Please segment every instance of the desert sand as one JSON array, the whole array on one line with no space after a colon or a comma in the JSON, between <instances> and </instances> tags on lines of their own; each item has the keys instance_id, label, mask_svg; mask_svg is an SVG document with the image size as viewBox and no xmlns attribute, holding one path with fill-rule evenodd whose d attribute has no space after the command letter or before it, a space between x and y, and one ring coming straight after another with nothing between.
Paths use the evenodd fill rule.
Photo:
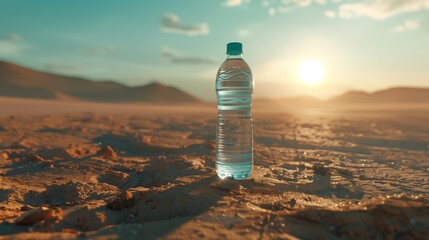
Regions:
<instances>
[{"instance_id":1,"label":"desert sand","mask_svg":"<svg viewBox=\"0 0 429 240\"><path fill-rule=\"evenodd\" d=\"M429 108L364 107L351 109L284 109L272 111L261 108L254 110L255 167L251 179L240 181L218 179L215 172L215 135L216 109L214 105L176 106L133 104L108 104L67 101L31 100L2 97L0 104L0 239L73 239L80 238L103 239L310 239L426 239L429 234Z\"/></svg>"}]
</instances>

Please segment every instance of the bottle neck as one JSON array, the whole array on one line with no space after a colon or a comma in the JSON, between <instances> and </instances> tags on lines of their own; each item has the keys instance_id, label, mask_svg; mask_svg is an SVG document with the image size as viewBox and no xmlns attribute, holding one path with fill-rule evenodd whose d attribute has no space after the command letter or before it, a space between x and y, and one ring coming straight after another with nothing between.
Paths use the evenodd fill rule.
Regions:
<instances>
[{"instance_id":1,"label":"bottle neck","mask_svg":"<svg viewBox=\"0 0 429 240\"><path fill-rule=\"evenodd\" d=\"M233 55L227 54L227 59L243 59L243 54L235 55Z\"/></svg>"}]
</instances>

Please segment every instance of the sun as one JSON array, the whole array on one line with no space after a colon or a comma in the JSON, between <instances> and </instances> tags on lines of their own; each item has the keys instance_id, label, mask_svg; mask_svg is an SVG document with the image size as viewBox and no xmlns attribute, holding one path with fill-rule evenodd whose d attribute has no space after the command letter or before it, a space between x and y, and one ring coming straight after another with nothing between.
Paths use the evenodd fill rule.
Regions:
<instances>
[{"instance_id":1,"label":"sun","mask_svg":"<svg viewBox=\"0 0 429 240\"><path fill-rule=\"evenodd\" d=\"M308 84L316 84L320 82L323 79L325 71L323 66L319 61L315 60L307 60L301 64L299 68L299 78L303 81Z\"/></svg>"}]
</instances>

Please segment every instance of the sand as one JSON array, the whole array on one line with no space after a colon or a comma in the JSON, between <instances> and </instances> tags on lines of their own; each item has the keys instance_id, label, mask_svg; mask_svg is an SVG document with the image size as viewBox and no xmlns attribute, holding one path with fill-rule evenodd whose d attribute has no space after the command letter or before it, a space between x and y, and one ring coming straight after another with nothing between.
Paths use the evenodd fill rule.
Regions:
<instances>
[{"instance_id":1,"label":"sand","mask_svg":"<svg viewBox=\"0 0 429 240\"><path fill-rule=\"evenodd\" d=\"M254 114L255 164L252 178L243 181L221 180L216 176L214 147L216 111L208 105L190 107L180 106L100 104L0 98L0 234L2 239L73 239L80 238L103 239L189 239L193 238L222 239L425 239L429 234L429 114L427 109L340 109L310 109L301 111L273 112L256 109Z\"/></svg>"}]
</instances>

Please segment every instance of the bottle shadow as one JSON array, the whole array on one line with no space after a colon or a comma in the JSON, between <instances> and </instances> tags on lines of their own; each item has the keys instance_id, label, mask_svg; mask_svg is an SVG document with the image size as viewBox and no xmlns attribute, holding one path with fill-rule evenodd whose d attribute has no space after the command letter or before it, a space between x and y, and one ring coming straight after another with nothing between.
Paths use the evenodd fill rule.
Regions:
<instances>
[{"instance_id":1,"label":"bottle shadow","mask_svg":"<svg viewBox=\"0 0 429 240\"><path fill-rule=\"evenodd\" d=\"M193 221L200 215L208 211L217 204L220 199L229 194L229 191L224 190L220 190L212 185L218 186L223 181L216 175L212 175L207 177L197 176L188 176L194 180L189 183L179 184L170 187L165 185L144 190L138 192L139 187L135 188L138 191L133 194L139 196L132 207L122 210L121 215L134 216L126 224L130 226L141 237L148 239L156 239L165 237L188 222ZM99 231L91 237L111 236L112 230L108 228ZM122 235L117 229L120 225L112 227L117 234Z\"/></svg>"},{"instance_id":2,"label":"bottle shadow","mask_svg":"<svg viewBox=\"0 0 429 240\"><path fill-rule=\"evenodd\" d=\"M217 186L223 182L216 174L214 170L214 162L211 157L214 150L210 144L193 144L185 147L169 148L144 143L133 136L121 136L113 134L107 134L94 139L93 141L112 146L116 151L121 151L122 155L130 157L145 156L150 160L145 162L139 174L134 174L128 183L122 186L122 190L129 189L136 197L133 206L122 210L119 215L133 217L120 220L121 224L113 226L115 232L125 224L131 226L143 236L150 239L166 236L179 227L215 206L220 199L229 194L229 190L220 190L212 185ZM106 236L110 234L109 228L103 228L96 232L94 236Z\"/></svg>"}]
</instances>

